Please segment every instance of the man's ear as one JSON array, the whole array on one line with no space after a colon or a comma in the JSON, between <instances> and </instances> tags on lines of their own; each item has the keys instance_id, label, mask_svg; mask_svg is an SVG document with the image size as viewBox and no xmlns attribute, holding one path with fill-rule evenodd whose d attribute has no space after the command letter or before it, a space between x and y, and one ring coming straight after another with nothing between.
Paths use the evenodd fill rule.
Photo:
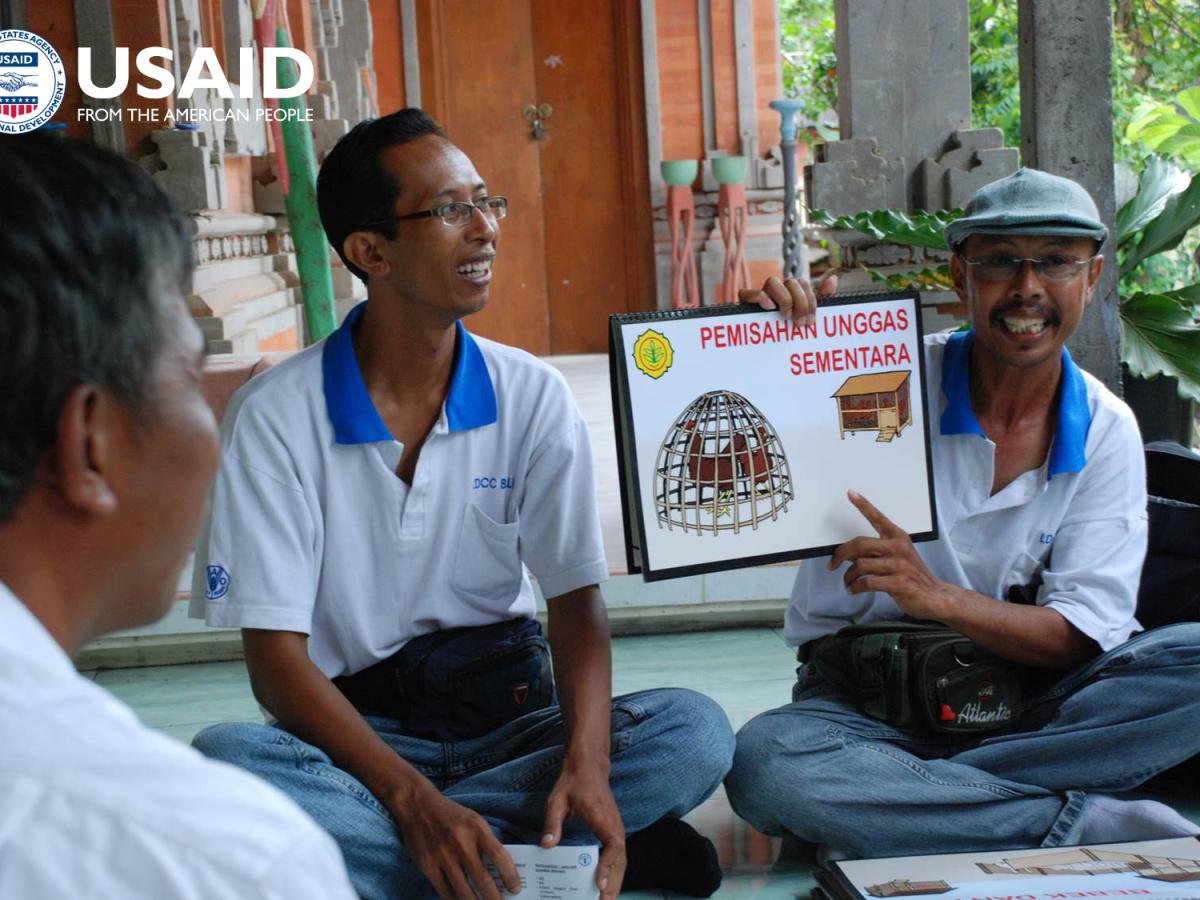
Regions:
<instances>
[{"instance_id":1,"label":"man's ear","mask_svg":"<svg viewBox=\"0 0 1200 900\"><path fill-rule=\"evenodd\" d=\"M52 456L55 480L66 503L83 512L98 516L110 515L117 507L117 499L111 480L117 456L121 449L123 431L127 426L128 411L108 392L91 385L78 385L68 394L60 409L57 424L57 440Z\"/></svg>"},{"instance_id":2,"label":"man's ear","mask_svg":"<svg viewBox=\"0 0 1200 900\"><path fill-rule=\"evenodd\" d=\"M1102 271L1104 267L1105 259L1103 255L1097 254L1092 260L1088 267L1088 276L1084 301L1085 305L1090 302L1098 285Z\"/></svg>"},{"instance_id":3,"label":"man's ear","mask_svg":"<svg viewBox=\"0 0 1200 900\"><path fill-rule=\"evenodd\" d=\"M962 262L960 257L957 253L951 256L950 263L950 272L954 289L961 302L967 303L967 293L965 279L966 271L966 267Z\"/></svg>"},{"instance_id":4,"label":"man's ear","mask_svg":"<svg viewBox=\"0 0 1200 900\"><path fill-rule=\"evenodd\" d=\"M386 239L376 232L362 231L354 231L345 237L342 247L343 253L356 267L370 275L380 276L385 275L390 271L390 264L380 251L380 243Z\"/></svg>"}]
</instances>

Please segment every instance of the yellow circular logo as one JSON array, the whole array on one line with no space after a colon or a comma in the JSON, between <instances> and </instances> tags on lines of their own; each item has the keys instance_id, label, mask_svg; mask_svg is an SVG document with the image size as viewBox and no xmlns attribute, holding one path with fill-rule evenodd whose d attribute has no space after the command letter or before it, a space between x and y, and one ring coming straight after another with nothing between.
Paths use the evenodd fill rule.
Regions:
<instances>
[{"instance_id":1,"label":"yellow circular logo","mask_svg":"<svg viewBox=\"0 0 1200 900\"><path fill-rule=\"evenodd\" d=\"M633 358L638 369L652 379L658 379L671 367L673 360L673 348L666 336L652 329L644 332L636 340L633 350Z\"/></svg>"}]
</instances>

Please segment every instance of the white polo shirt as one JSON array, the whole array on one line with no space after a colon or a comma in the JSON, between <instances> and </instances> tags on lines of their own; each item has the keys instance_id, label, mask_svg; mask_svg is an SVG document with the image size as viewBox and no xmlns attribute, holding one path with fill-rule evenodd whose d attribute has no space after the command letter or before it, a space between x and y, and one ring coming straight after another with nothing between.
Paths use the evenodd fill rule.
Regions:
<instances>
[{"instance_id":1,"label":"white polo shirt","mask_svg":"<svg viewBox=\"0 0 1200 900\"><path fill-rule=\"evenodd\" d=\"M66 654L29 610L0 582L0 818L0 897L51 900L83 897L170 900L265 900L354 898L340 854L332 839L282 793L235 767L207 760L190 747L144 728L131 711L102 688L77 673Z\"/></svg>"},{"instance_id":2,"label":"white polo shirt","mask_svg":"<svg viewBox=\"0 0 1200 900\"><path fill-rule=\"evenodd\" d=\"M404 448L390 434L370 400L353 348L352 331L366 307L361 303L334 334L250 381L233 398L223 424L222 461L213 491L212 512L197 549L191 613L213 625L308 633L310 658L329 677L356 672L396 652L407 640L432 631L535 615L535 599L526 566L549 599L607 578L593 479L591 445L587 427L560 373L524 351L472 336L459 323L451 383L442 412L423 446L411 488L395 474Z\"/></svg>"},{"instance_id":3,"label":"white polo shirt","mask_svg":"<svg viewBox=\"0 0 1200 900\"><path fill-rule=\"evenodd\" d=\"M1122 643L1141 628L1134 618L1138 585L1147 542L1145 458L1139 431L1131 410L1092 376L1078 369L1064 347L1062 380L1054 439L1046 462L992 495L995 444L987 438L971 407L968 374L973 332L932 335L925 338L928 409L940 412L940 422L931 439L939 540L915 544L918 552L938 579L1004 600L1010 587L1042 579L1035 602L1054 609L1106 651ZM795 646L853 624L900 618L902 614L889 595L879 592L849 595L842 580L844 569L829 573L826 558L806 561L799 570L786 616L786 639ZM864 519L864 535L874 533Z\"/></svg>"}]
</instances>

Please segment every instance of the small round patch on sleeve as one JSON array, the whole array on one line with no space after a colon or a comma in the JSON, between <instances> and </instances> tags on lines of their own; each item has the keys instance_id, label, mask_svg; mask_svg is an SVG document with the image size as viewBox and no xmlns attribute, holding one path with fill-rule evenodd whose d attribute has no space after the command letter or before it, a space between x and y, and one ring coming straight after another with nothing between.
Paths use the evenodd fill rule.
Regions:
<instances>
[{"instance_id":1,"label":"small round patch on sleeve","mask_svg":"<svg viewBox=\"0 0 1200 900\"><path fill-rule=\"evenodd\" d=\"M227 594L230 584L230 575L221 565L207 565L207 589L204 596L209 600L218 600Z\"/></svg>"}]
</instances>

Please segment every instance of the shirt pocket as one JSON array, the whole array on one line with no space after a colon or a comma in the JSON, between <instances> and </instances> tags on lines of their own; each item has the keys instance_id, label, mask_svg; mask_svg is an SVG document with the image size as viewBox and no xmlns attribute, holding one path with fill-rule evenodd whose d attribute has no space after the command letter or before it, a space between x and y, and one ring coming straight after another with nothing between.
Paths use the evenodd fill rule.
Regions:
<instances>
[{"instance_id":1,"label":"shirt pocket","mask_svg":"<svg viewBox=\"0 0 1200 900\"><path fill-rule=\"evenodd\" d=\"M508 608L520 590L523 572L518 549L519 522L497 523L474 504L466 503L455 562L455 569L451 579L451 588L457 594L489 609L503 610Z\"/></svg>"},{"instance_id":2,"label":"shirt pocket","mask_svg":"<svg viewBox=\"0 0 1200 900\"><path fill-rule=\"evenodd\" d=\"M1048 554L1036 555L1026 552L1022 552L1017 555L1009 574L1005 598L1011 602L1035 604L1041 587Z\"/></svg>"}]
</instances>

